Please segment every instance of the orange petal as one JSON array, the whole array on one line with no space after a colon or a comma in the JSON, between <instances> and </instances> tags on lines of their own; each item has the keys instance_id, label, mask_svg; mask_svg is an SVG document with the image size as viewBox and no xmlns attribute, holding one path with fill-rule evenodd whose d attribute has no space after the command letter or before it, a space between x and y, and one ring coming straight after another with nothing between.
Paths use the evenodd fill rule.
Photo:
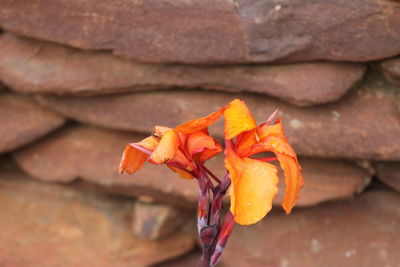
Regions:
<instances>
[{"instance_id":1,"label":"orange petal","mask_svg":"<svg viewBox=\"0 0 400 267\"><path fill-rule=\"evenodd\" d=\"M119 172L122 174L125 170L130 174L131 174L140 169L149 156L145 153L137 149L129 143L125 149L123 153L119 168ZM153 151L158 143L157 139L152 136L150 136L137 143L133 144L136 145L141 146L148 150Z\"/></svg>"},{"instance_id":2,"label":"orange petal","mask_svg":"<svg viewBox=\"0 0 400 267\"><path fill-rule=\"evenodd\" d=\"M187 140L186 144L187 150L190 156L193 157L197 154L199 161L203 162L214 156L222 151L222 147L217 140L209 136L206 131L198 131L187 136Z\"/></svg>"},{"instance_id":3,"label":"orange petal","mask_svg":"<svg viewBox=\"0 0 400 267\"><path fill-rule=\"evenodd\" d=\"M282 204L283 209L285 210L286 214L289 214L295 205L297 198L298 200L299 193L304 184L303 178L301 174L301 170L295 158L286 155L281 153L275 153L280 163L281 168L284 170L286 189L284 198Z\"/></svg>"},{"instance_id":4,"label":"orange petal","mask_svg":"<svg viewBox=\"0 0 400 267\"><path fill-rule=\"evenodd\" d=\"M236 143L235 151L239 156L244 157L250 154L252 146L257 143L258 139L257 132L256 134L256 129L253 129L242 133L237 136Z\"/></svg>"},{"instance_id":5,"label":"orange petal","mask_svg":"<svg viewBox=\"0 0 400 267\"><path fill-rule=\"evenodd\" d=\"M180 165L183 169L184 168L191 170L196 167L195 166L193 162L186 157L184 153L179 149L176 152L176 153L173 158L174 159L169 160L168 163Z\"/></svg>"},{"instance_id":6,"label":"orange petal","mask_svg":"<svg viewBox=\"0 0 400 267\"><path fill-rule=\"evenodd\" d=\"M286 139L284 133L283 127L281 122L279 118L277 118L276 121L277 122L273 125L264 124L257 128L257 133L260 139L265 139L263 138L271 136L280 137Z\"/></svg>"},{"instance_id":7,"label":"orange petal","mask_svg":"<svg viewBox=\"0 0 400 267\"><path fill-rule=\"evenodd\" d=\"M233 138L239 134L246 131L251 130L257 127L256 122L250 112L245 103L238 99L236 99L228 104L224 112L225 120L225 127L224 131L225 133L225 137L229 140Z\"/></svg>"},{"instance_id":8,"label":"orange petal","mask_svg":"<svg viewBox=\"0 0 400 267\"><path fill-rule=\"evenodd\" d=\"M229 171L232 183L231 196L231 202L232 202L230 210L235 217L236 222L243 225L248 225L256 223L262 219L272 208L272 201L277 192L278 177L277 174L277 168L271 164L248 158L241 158L237 155L232 150L228 149L225 164Z\"/></svg>"},{"instance_id":9,"label":"orange petal","mask_svg":"<svg viewBox=\"0 0 400 267\"><path fill-rule=\"evenodd\" d=\"M218 111L214 112L207 116L189 121L180 125L175 128L176 131L186 134L193 133L208 127L220 118L223 113L224 109L225 108L220 108Z\"/></svg>"},{"instance_id":10,"label":"orange petal","mask_svg":"<svg viewBox=\"0 0 400 267\"><path fill-rule=\"evenodd\" d=\"M199 160L200 162L204 162L212 158L216 155L222 152L222 146L218 143L216 143L216 148L212 149L207 149L200 153L199 156Z\"/></svg>"},{"instance_id":11,"label":"orange petal","mask_svg":"<svg viewBox=\"0 0 400 267\"><path fill-rule=\"evenodd\" d=\"M252 147L252 150L250 154L253 155L258 153L270 151L271 152L278 153L282 153L290 156L296 159L296 163L297 162L297 158L295 152L286 139L281 138L279 137L272 136L265 138Z\"/></svg>"},{"instance_id":12,"label":"orange petal","mask_svg":"<svg viewBox=\"0 0 400 267\"><path fill-rule=\"evenodd\" d=\"M285 197L282 203L282 206L286 213L289 214L294 206L297 199L300 191L304 183L304 181L301 175L301 167L298 162L297 157L294 151L290 145L286 141L286 140L279 137L273 136L265 138L259 143L253 147L252 154L268 151L273 152L277 157L280 163L281 168L284 170L286 189Z\"/></svg>"},{"instance_id":13,"label":"orange petal","mask_svg":"<svg viewBox=\"0 0 400 267\"><path fill-rule=\"evenodd\" d=\"M175 172L177 172L181 178L188 179L192 179L195 177L190 174L190 173L186 171L175 167L167 164L168 167Z\"/></svg>"},{"instance_id":14,"label":"orange petal","mask_svg":"<svg viewBox=\"0 0 400 267\"><path fill-rule=\"evenodd\" d=\"M125 147L119 167L119 171L121 174L125 171L127 171L127 173L131 174L135 172L140 169L149 156L143 152L138 150L129 144Z\"/></svg>"},{"instance_id":15,"label":"orange petal","mask_svg":"<svg viewBox=\"0 0 400 267\"><path fill-rule=\"evenodd\" d=\"M135 144L143 147L147 149L148 150L154 151L156 148L159 142L158 138L153 137L155 136L150 136L137 143L133 143Z\"/></svg>"},{"instance_id":16,"label":"orange petal","mask_svg":"<svg viewBox=\"0 0 400 267\"><path fill-rule=\"evenodd\" d=\"M157 164L161 164L173 158L175 155L179 145L179 137L177 133L173 130L169 130L163 135L154 151L153 152L150 157L153 162Z\"/></svg>"},{"instance_id":17,"label":"orange petal","mask_svg":"<svg viewBox=\"0 0 400 267\"><path fill-rule=\"evenodd\" d=\"M163 126L155 126L155 133L159 135L164 135L167 131L171 130L171 128Z\"/></svg>"}]
</instances>

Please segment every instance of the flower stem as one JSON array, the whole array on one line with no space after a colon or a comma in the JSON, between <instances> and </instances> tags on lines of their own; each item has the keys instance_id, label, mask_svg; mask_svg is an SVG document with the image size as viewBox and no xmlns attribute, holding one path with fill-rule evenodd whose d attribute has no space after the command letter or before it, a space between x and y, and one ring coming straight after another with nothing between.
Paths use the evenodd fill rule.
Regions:
<instances>
[{"instance_id":1,"label":"flower stem","mask_svg":"<svg viewBox=\"0 0 400 267\"><path fill-rule=\"evenodd\" d=\"M224 220L224 224L221 226L222 200L226 193L231 183L229 173L227 173L220 183L215 187L213 197L211 197L210 190L210 182L205 181L208 175L204 168L199 168L200 171L198 177L200 188L200 194L198 210L198 228L200 240L202 244L202 255L197 265L199 267L213 267L220 260L223 249L225 246L226 242L232 231L234 222L232 214L229 212Z\"/></svg>"}]
</instances>

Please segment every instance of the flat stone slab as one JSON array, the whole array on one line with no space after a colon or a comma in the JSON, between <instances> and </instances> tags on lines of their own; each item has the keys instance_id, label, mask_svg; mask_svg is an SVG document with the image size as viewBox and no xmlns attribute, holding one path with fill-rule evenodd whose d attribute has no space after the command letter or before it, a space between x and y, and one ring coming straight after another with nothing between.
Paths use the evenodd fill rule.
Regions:
<instances>
[{"instance_id":1,"label":"flat stone slab","mask_svg":"<svg viewBox=\"0 0 400 267\"><path fill-rule=\"evenodd\" d=\"M267 216L262 222L250 227L242 226L236 226L224 252L221 266L249 267L276 266L307 266L311 267L318 266L361 266L365 267L386 266L397 266L400 260L398 250L400 243L398 236L400 232L400 215L399 211L400 199L400 194L388 191L370 191L353 200L327 204L307 209L297 210L288 216L275 214Z\"/></svg>"},{"instance_id":2,"label":"flat stone slab","mask_svg":"<svg viewBox=\"0 0 400 267\"><path fill-rule=\"evenodd\" d=\"M147 164L138 172L133 175L119 175L118 170L119 162L124 148L127 143L139 141L146 136L85 126L73 126L64 129L26 148L20 150L12 154L17 163L30 175L44 181L59 182L71 182L79 178L85 182L78 182L79 185L95 189L121 195L142 197L146 196L158 201L171 203L182 207L195 208L199 193L196 181L181 179L174 173L164 166L158 166ZM310 206L325 201L351 197L355 194L360 193L369 182L370 178L366 172L353 163L340 160L328 160L308 158L301 158L300 162L303 168L303 175L306 183L297 204L301 206ZM207 165L221 178L225 171L222 154L209 161ZM279 205L283 198L284 190L283 178L279 185L279 191L274 203Z\"/></svg>"},{"instance_id":3,"label":"flat stone slab","mask_svg":"<svg viewBox=\"0 0 400 267\"><path fill-rule=\"evenodd\" d=\"M124 200L97 194L91 194L79 191L70 187L39 182L29 179L18 171L0 170L0 207L2 211L2 218L0 222L0 243L1 265L6 266L41 266L45 267L56 266L133 266L146 267L182 255L192 250L195 244L195 232L182 230L162 240L156 242L135 238L129 227L131 200Z\"/></svg>"},{"instance_id":4,"label":"flat stone slab","mask_svg":"<svg viewBox=\"0 0 400 267\"><path fill-rule=\"evenodd\" d=\"M346 96L340 101L329 104L305 108L300 108L266 96L247 94L233 94L213 92L185 91L154 92L90 97L72 97L42 96L38 98L39 102L71 118L87 123L115 129L144 132L152 132L154 125L163 125L173 127L189 120L206 115L225 105L235 98L244 99L259 122L265 121L274 110L279 109L279 115L282 119L288 139L299 155L314 157L319 157L379 160L400 160L400 99L398 87L388 82L374 72L367 77L366 82ZM223 131L222 119L210 129L221 135Z\"/></svg>"},{"instance_id":5,"label":"flat stone slab","mask_svg":"<svg viewBox=\"0 0 400 267\"><path fill-rule=\"evenodd\" d=\"M9 34L4 34L0 39L0 78L13 90L26 93L75 94L105 94L109 93L174 88L174 87L191 88L201 87L210 89L237 92L245 91L266 94L287 100L298 105L309 105L334 101L340 98L363 77L365 66L361 64L316 62L312 63L290 64L276 66L269 65L203 66L179 65L165 65L147 64L131 61L115 56L110 53L79 50L41 41L19 37Z\"/></svg>"},{"instance_id":6,"label":"flat stone slab","mask_svg":"<svg viewBox=\"0 0 400 267\"><path fill-rule=\"evenodd\" d=\"M30 98L25 96L4 92L0 92L0 153L4 153L25 145L53 131L61 126L65 123L65 118L46 108L39 105Z\"/></svg>"},{"instance_id":7,"label":"flat stone slab","mask_svg":"<svg viewBox=\"0 0 400 267\"><path fill-rule=\"evenodd\" d=\"M364 0L334 0L330 1L294 0L267 1L257 0L225 0L217 1L155 0L138 1L134 0L71 0L67 1L39 0L22 1L0 0L0 25L3 29L24 35L65 44L80 48L96 50L111 50L116 54L142 61L162 63L199 63L204 64L227 63L246 63L255 62L329 60L336 61L369 61L391 57L400 54L400 3L396 1Z\"/></svg>"}]
</instances>

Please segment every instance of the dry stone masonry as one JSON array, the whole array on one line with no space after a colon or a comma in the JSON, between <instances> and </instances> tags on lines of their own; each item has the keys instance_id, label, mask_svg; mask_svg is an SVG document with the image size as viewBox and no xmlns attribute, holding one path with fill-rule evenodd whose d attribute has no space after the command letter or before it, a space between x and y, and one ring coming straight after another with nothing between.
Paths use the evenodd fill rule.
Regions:
<instances>
[{"instance_id":1,"label":"dry stone masonry","mask_svg":"<svg viewBox=\"0 0 400 267\"><path fill-rule=\"evenodd\" d=\"M193 217L199 192L195 181L181 179L166 167L145 166L137 175L119 175L117 166L126 143L140 140L152 133L155 125L175 126L187 120L206 115L236 98L245 100L258 121L263 121L277 108L288 139L299 155L305 184L292 216L283 215L279 209L285 188L281 182L271 215L253 227L236 227L221 263L221 267L274 266L329 266L358 267L397 266L399 262L400 150L400 2L389 0L210 0L198 1L176 0L32 0L26 1L0 0L0 210L0 266L160 266L195 266L199 254ZM208 162L208 167L222 177L223 155ZM223 130L221 120L209 130L220 139Z\"/></svg>"}]
</instances>

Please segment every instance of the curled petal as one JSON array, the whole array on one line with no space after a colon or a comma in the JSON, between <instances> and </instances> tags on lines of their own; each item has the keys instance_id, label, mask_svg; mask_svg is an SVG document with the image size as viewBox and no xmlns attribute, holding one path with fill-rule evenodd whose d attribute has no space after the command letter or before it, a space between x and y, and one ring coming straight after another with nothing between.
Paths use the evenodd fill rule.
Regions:
<instances>
[{"instance_id":1,"label":"curled petal","mask_svg":"<svg viewBox=\"0 0 400 267\"><path fill-rule=\"evenodd\" d=\"M273 152L277 157L279 161L280 165L284 172L285 178L286 190L284 199L282 203L282 206L286 213L289 214L294 206L296 201L298 198L299 192L302 187L304 183L301 173L301 167L298 162L297 157L294 151L290 145L286 141L286 140L279 137L273 136L269 136L271 137L264 138L264 140L254 146L253 145L253 149L252 154L269 151Z\"/></svg>"},{"instance_id":2,"label":"curled petal","mask_svg":"<svg viewBox=\"0 0 400 267\"><path fill-rule=\"evenodd\" d=\"M177 133L173 130L169 130L163 135L154 151L153 152L150 157L153 162L157 164L161 164L166 162L174 157L178 149L179 143L179 137Z\"/></svg>"},{"instance_id":3,"label":"curled petal","mask_svg":"<svg viewBox=\"0 0 400 267\"><path fill-rule=\"evenodd\" d=\"M226 139L230 140L238 135L243 132L257 128L256 122L249 110L244 102L238 99L236 99L228 104L224 112L225 120L225 126L224 130Z\"/></svg>"},{"instance_id":4,"label":"curled petal","mask_svg":"<svg viewBox=\"0 0 400 267\"><path fill-rule=\"evenodd\" d=\"M220 118L223 113L224 109L225 108L220 108L218 111L214 112L207 116L189 121L180 125L175 128L175 130L181 133L187 134L196 132L203 129L208 127L211 125Z\"/></svg>"},{"instance_id":5,"label":"curled petal","mask_svg":"<svg viewBox=\"0 0 400 267\"><path fill-rule=\"evenodd\" d=\"M230 210L235 217L236 222L243 225L248 225L256 223L262 219L272 208L272 201L276 194L278 181L277 169L274 165L260 161L247 158L241 158L237 155L232 150L228 149L225 164L230 174L232 183L231 196L231 202L232 202Z\"/></svg>"},{"instance_id":6,"label":"curled petal","mask_svg":"<svg viewBox=\"0 0 400 267\"><path fill-rule=\"evenodd\" d=\"M186 144L187 150L190 156L193 157L197 154L200 162L203 162L214 156L222 151L222 147L217 140L211 137L204 131L198 131L191 134L187 137L187 142Z\"/></svg>"},{"instance_id":7,"label":"curled petal","mask_svg":"<svg viewBox=\"0 0 400 267\"><path fill-rule=\"evenodd\" d=\"M304 182L299 166L297 162L294 158L281 153L276 153L278 159L280 163L280 165L283 170L285 175L285 179L286 189L284 198L282 202L282 206L286 213L289 214L294 206L299 195L299 193L304 184Z\"/></svg>"},{"instance_id":8,"label":"curled petal","mask_svg":"<svg viewBox=\"0 0 400 267\"><path fill-rule=\"evenodd\" d=\"M279 137L271 136L272 137L265 138L253 146L250 154L253 155L258 153L270 151L271 152L278 153L282 153L290 156L296 159L296 163L297 161L297 157L295 152L286 139L283 139ZM298 167L301 169L299 165Z\"/></svg>"},{"instance_id":9,"label":"curled petal","mask_svg":"<svg viewBox=\"0 0 400 267\"><path fill-rule=\"evenodd\" d=\"M261 125L257 128L257 133L260 139L264 139L264 138L272 136L279 137L286 139L284 133L283 127L281 122L279 118L277 118L274 125L269 125L269 122L265 123Z\"/></svg>"},{"instance_id":10,"label":"curled petal","mask_svg":"<svg viewBox=\"0 0 400 267\"><path fill-rule=\"evenodd\" d=\"M128 144L125 148L122 157L119 167L119 171L121 174L125 171L130 174L131 174L139 170L142 166L149 156L143 152Z\"/></svg>"},{"instance_id":11,"label":"curled petal","mask_svg":"<svg viewBox=\"0 0 400 267\"><path fill-rule=\"evenodd\" d=\"M126 170L130 175L140 169L146 160L148 159L149 155L142 151L136 148L135 146L142 147L150 152L154 150L158 143L157 139L151 136L144 139L140 142L127 145L123 153L119 168L119 172L122 174Z\"/></svg>"}]
</instances>

